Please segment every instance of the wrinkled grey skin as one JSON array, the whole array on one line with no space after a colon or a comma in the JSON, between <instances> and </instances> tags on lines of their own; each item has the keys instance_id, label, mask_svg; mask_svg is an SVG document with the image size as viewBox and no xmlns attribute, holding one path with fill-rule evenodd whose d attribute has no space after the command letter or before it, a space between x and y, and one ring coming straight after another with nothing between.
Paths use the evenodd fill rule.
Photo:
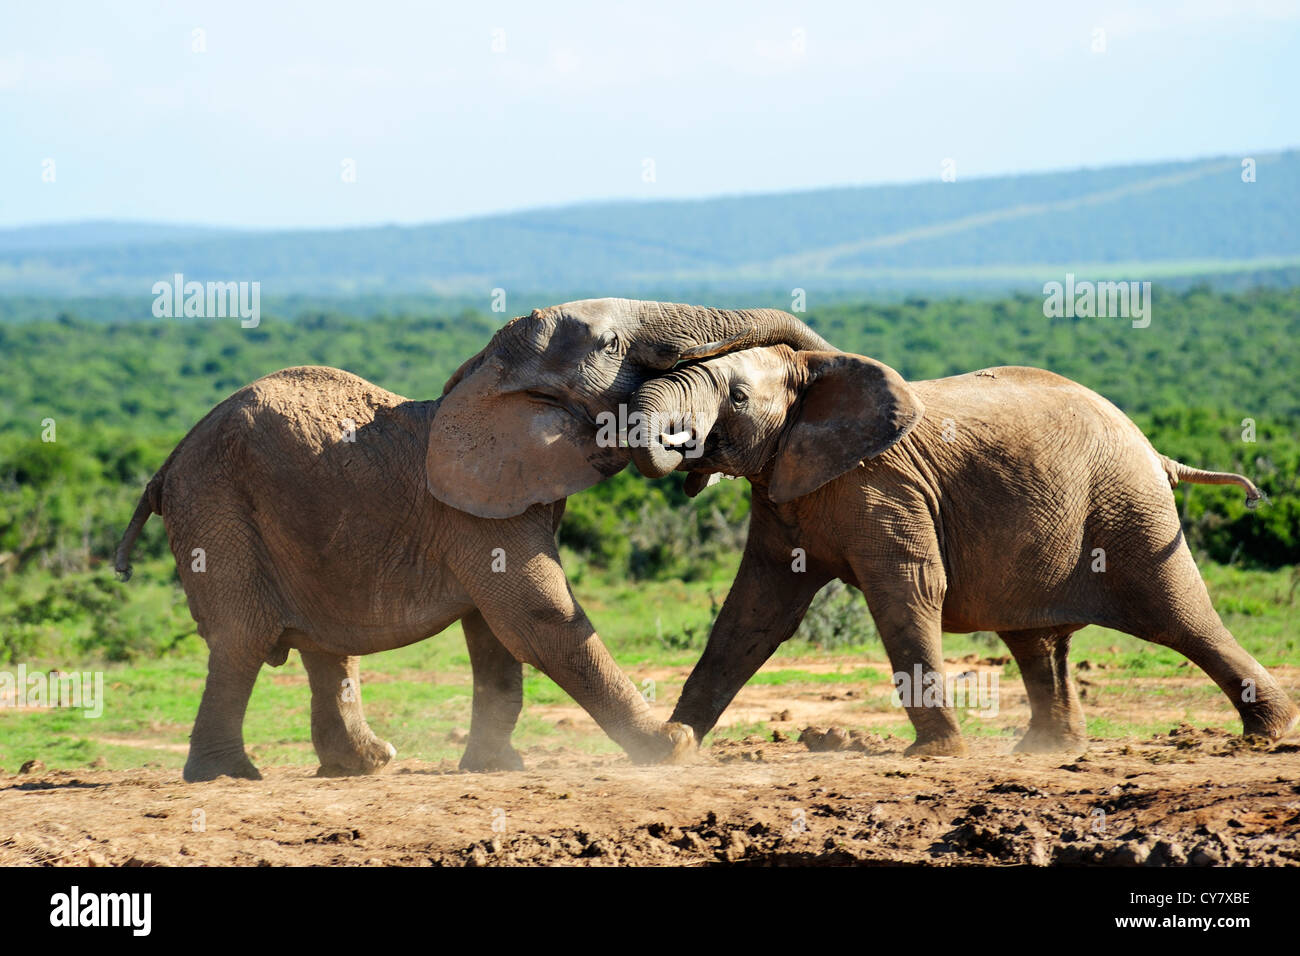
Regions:
<instances>
[{"instance_id":1,"label":"wrinkled grey skin","mask_svg":"<svg viewBox=\"0 0 1300 956\"><path fill-rule=\"evenodd\" d=\"M1195 470L1160 455L1118 409L1094 392L1048 371L1010 366L914 384L870 358L775 347L733 353L676 370L641 387L632 411L673 421L690 418L703 456L683 459L678 431L632 453L649 478L677 468L691 471L687 491L697 494L713 471L751 479L753 505L748 540L736 581L671 717L703 738L738 691L775 649L793 634L818 589L835 577L862 589L895 673L943 673L941 632L997 631L1019 663L1031 704L1030 726L1018 751L1073 750L1087 745L1083 714L1066 664L1070 636L1088 623L1112 628L1176 649L1202 668L1233 701L1247 733L1278 739L1296 725L1298 709L1269 674L1239 646L1215 612L1183 536L1171 489L1179 481L1240 484L1253 504L1261 495L1243 476ZM908 706L918 736L909 754L951 755L965 751L951 706ZM795 548L806 552L806 570L798 571Z\"/></svg>"},{"instance_id":2,"label":"wrinkled grey skin","mask_svg":"<svg viewBox=\"0 0 1300 956\"><path fill-rule=\"evenodd\" d=\"M118 549L116 567L128 576L130 550L149 515L161 513L193 617L209 649L209 670L184 772L185 780L260 776L245 751L241 726L251 691L262 664L280 665L297 648L308 672L312 695L312 736L323 774L361 774L381 770L395 752L371 731L361 709L358 656L411 644L461 620L475 676L471 732L461 766L472 771L522 767L509 741L521 704L524 660L551 676L637 761L670 760L690 750L690 730L659 720L610 656L568 586L553 538L566 497L624 468L629 451L598 446L596 417L626 401L640 383L677 362L763 341L824 349L825 343L789 314L766 311L732 312L607 298L570 303L514 319L451 378L440 401L412 402L338 369L311 367L278 371L233 394L196 425L150 481Z\"/></svg>"}]
</instances>

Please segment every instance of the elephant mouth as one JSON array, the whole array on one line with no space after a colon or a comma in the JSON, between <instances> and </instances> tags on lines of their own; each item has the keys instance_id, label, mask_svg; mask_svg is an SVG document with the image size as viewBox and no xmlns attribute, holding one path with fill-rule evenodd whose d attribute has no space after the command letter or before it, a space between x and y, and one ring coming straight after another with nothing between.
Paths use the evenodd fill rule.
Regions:
<instances>
[{"instance_id":1,"label":"elephant mouth","mask_svg":"<svg viewBox=\"0 0 1300 956\"><path fill-rule=\"evenodd\" d=\"M688 417L673 416L666 421L662 427L652 430L645 448L633 448L633 458L639 468L646 477L655 478L663 477L672 471L712 470L711 466L705 464L717 450L718 440L712 429L701 434L702 429Z\"/></svg>"},{"instance_id":2,"label":"elephant mouth","mask_svg":"<svg viewBox=\"0 0 1300 956\"><path fill-rule=\"evenodd\" d=\"M713 470L713 466L704 463L713 459L718 449L718 439L713 433L709 433L701 441L694 429L675 435L660 435L660 443L666 452L680 455L681 461L675 470L689 471L702 469Z\"/></svg>"}]
</instances>

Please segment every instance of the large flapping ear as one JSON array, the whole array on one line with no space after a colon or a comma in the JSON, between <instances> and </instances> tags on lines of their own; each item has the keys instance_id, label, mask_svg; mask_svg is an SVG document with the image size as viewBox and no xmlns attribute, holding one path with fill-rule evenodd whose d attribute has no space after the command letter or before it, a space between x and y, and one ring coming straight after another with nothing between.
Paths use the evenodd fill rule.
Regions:
<instances>
[{"instance_id":1,"label":"large flapping ear","mask_svg":"<svg viewBox=\"0 0 1300 956\"><path fill-rule=\"evenodd\" d=\"M505 368L499 357L487 356L470 372L457 380L440 404L432 422L426 460L427 489L442 502L482 518L505 518L521 513L533 504L554 502L591 486L620 471L630 461L627 449L599 447L596 430L564 408L523 391L502 389Z\"/></svg>"},{"instance_id":2,"label":"large flapping ear","mask_svg":"<svg viewBox=\"0 0 1300 956\"><path fill-rule=\"evenodd\" d=\"M796 360L806 362L810 378L798 401L790 408L793 418L780 442L768 489L769 498L779 504L803 496L856 467L860 462L878 456L905 436L925 413L921 400L895 370L871 358L841 353L797 353Z\"/></svg>"}]
</instances>

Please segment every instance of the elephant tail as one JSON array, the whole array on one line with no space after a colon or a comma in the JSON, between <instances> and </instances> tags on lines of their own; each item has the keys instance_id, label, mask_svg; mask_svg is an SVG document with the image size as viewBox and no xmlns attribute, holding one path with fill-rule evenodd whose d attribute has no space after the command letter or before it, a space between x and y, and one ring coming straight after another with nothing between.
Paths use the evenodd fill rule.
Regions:
<instances>
[{"instance_id":1,"label":"elephant tail","mask_svg":"<svg viewBox=\"0 0 1300 956\"><path fill-rule=\"evenodd\" d=\"M131 552L142 529L152 514L161 514L161 494L166 463L149 481L139 500L131 520L115 552L115 570L119 580L124 582L129 580L132 574L130 559Z\"/></svg>"},{"instance_id":2,"label":"elephant tail","mask_svg":"<svg viewBox=\"0 0 1300 956\"><path fill-rule=\"evenodd\" d=\"M1179 481L1200 484L1237 484L1246 490L1246 507L1252 509L1267 499L1254 483L1244 476L1235 473L1208 471L1188 466L1162 455L1163 463L1168 476L1171 488L1176 487Z\"/></svg>"}]
</instances>

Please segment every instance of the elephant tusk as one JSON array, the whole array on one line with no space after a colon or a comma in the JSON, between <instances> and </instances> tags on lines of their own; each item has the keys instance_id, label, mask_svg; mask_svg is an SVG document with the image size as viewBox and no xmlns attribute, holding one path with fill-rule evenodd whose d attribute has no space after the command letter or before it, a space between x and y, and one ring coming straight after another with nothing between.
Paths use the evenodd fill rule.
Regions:
<instances>
[{"instance_id":1,"label":"elephant tusk","mask_svg":"<svg viewBox=\"0 0 1300 956\"><path fill-rule=\"evenodd\" d=\"M698 344L683 351L678 358L678 362L689 362L711 357L731 351L735 351L756 337L756 330L752 325L723 340Z\"/></svg>"},{"instance_id":2,"label":"elephant tusk","mask_svg":"<svg viewBox=\"0 0 1300 956\"><path fill-rule=\"evenodd\" d=\"M677 433L662 433L660 436L661 443L665 446L671 447L688 443L693 437L692 431L688 429Z\"/></svg>"}]
</instances>

